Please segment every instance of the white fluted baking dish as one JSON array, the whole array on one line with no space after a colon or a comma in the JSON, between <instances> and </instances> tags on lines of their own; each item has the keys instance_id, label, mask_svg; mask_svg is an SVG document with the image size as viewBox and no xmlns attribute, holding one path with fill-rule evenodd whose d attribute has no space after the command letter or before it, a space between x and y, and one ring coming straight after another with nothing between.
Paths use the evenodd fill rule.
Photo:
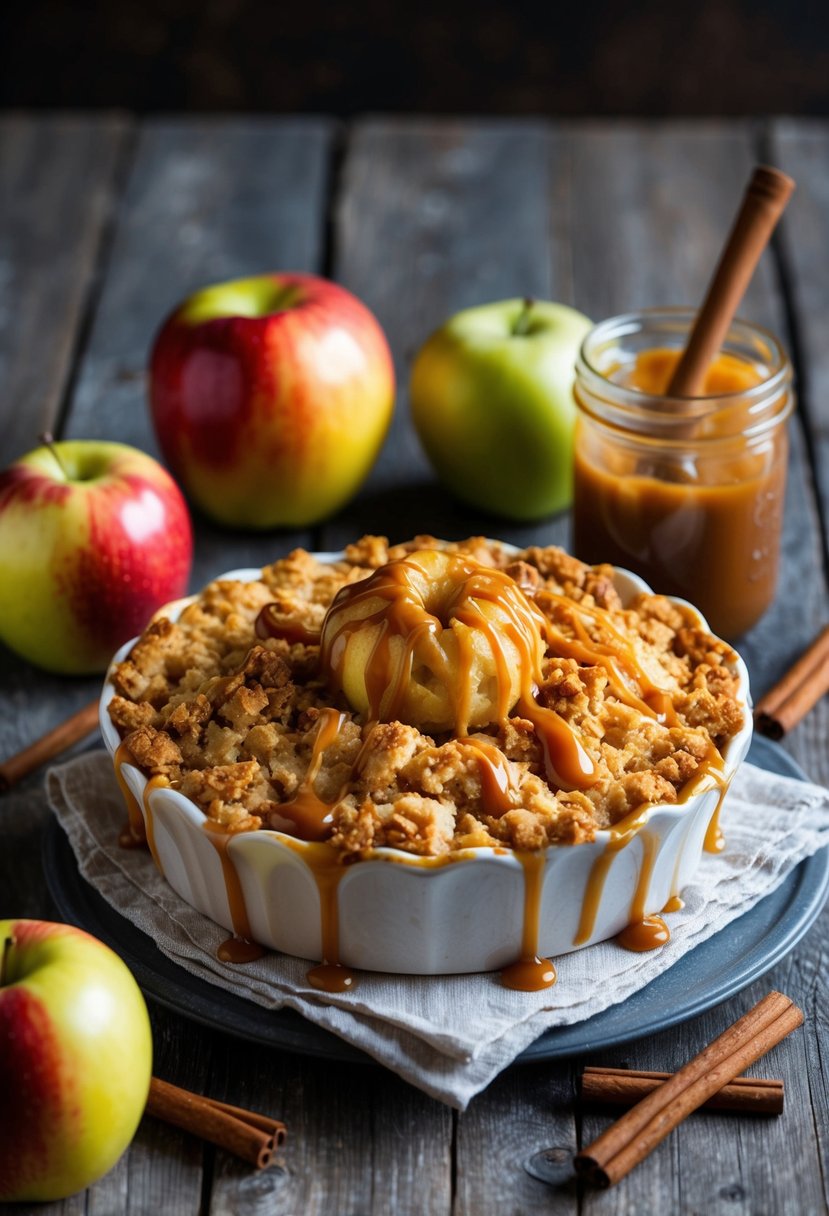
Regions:
<instances>
[{"instance_id":1,"label":"white fluted baking dish","mask_svg":"<svg viewBox=\"0 0 829 1216\"><path fill-rule=\"evenodd\" d=\"M621 843L605 830L591 843L547 847L535 868L507 848L473 848L436 859L418 857L393 848L378 848L367 858L343 867L334 892L340 963L357 968L409 974L445 974L499 969L521 957L532 886L538 884L532 914L537 916L537 953L552 957L613 937L637 915L656 913L690 881L700 861L706 832L722 796L748 749L752 730L747 669L739 657L734 660L746 722L724 749L724 769L720 781L702 779L701 788L677 804L654 805L637 818L637 826ZM310 861L324 848L269 829L231 836L226 848L239 882L253 940L279 951L311 960L323 959L323 895ZM161 785L148 791L155 850L166 880L184 900L232 933L235 926L221 856L204 830L205 815L197 805L179 792ZM120 740L106 708L115 692L108 674L99 704L103 738L114 759ZM143 811L148 779L136 766L123 763L121 776ZM616 569L615 584L624 604L648 586L634 574ZM231 571L221 578L251 580L261 577L258 568ZM596 906L591 925L582 918L586 901ZM111 666L125 658L134 641L120 648ZM175 618L190 600L171 605L168 614ZM342 554L315 554L321 561L341 559ZM603 870L608 865L598 888L595 869Z\"/></svg>"}]
</instances>

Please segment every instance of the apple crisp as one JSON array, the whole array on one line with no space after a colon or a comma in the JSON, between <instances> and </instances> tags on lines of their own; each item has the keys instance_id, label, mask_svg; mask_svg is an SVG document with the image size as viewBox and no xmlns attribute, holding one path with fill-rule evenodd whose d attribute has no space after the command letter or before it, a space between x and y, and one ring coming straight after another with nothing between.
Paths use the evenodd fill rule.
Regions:
<instances>
[{"instance_id":1,"label":"apple crisp","mask_svg":"<svg viewBox=\"0 0 829 1216\"><path fill-rule=\"evenodd\" d=\"M214 581L174 619L156 618L110 675L116 692L108 709L128 751L146 775L162 777L197 804L212 823L229 833L269 828L308 839L327 839L347 860L384 846L432 857L475 846L504 846L522 850L587 841L648 803L677 803L694 777L717 766L723 745L742 727L744 717L730 647L701 628L694 613L656 595L639 595L623 609L608 566L588 567L554 546L514 552L480 537L450 545L427 536L393 547L383 537L367 536L348 548L342 561L323 563L301 549L265 568L256 582ZM446 583L440 605L427 594L439 577ZM463 598L454 594L454 578L464 579Z\"/></svg>"}]
</instances>

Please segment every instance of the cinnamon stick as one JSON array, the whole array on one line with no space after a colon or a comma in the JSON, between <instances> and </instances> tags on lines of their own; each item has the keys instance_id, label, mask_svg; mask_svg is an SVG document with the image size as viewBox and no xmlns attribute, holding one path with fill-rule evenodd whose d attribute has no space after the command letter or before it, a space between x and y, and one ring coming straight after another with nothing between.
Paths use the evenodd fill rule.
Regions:
<instances>
[{"instance_id":1,"label":"cinnamon stick","mask_svg":"<svg viewBox=\"0 0 829 1216\"><path fill-rule=\"evenodd\" d=\"M827 626L793 666L775 686L761 698L755 709L755 718L758 731L773 739L780 739L800 721L829 689L829 626Z\"/></svg>"},{"instance_id":2,"label":"cinnamon stick","mask_svg":"<svg viewBox=\"0 0 829 1216\"><path fill-rule=\"evenodd\" d=\"M581 1096L583 1100L612 1105L631 1107L674 1075L667 1072L589 1066L584 1069L581 1080ZM702 1103L704 1109L721 1110L760 1115L776 1115L782 1113L784 1105L784 1085L782 1080L745 1077L737 1077Z\"/></svg>"},{"instance_id":3,"label":"cinnamon stick","mask_svg":"<svg viewBox=\"0 0 829 1216\"><path fill-rule=\"evenodd\" d=\"M286 1132L284 1123L267 1116L195 1094L153 1076L146 1108L146 1113L189 1132L232 1153L260 1169L266 1168L270 1164L275 1148L284 1143Z\"/></svg>"},{"instance_id":4,"label":"cinnamon stick","mask_svg":"<svg viewBox=\"0 0 829 1216\"><path fill-rule=\"evenodd\" d=\"M733 226L721 255L683 354L675 369L667 390L668 397L692 397L700 394L707 371L719 351L765 247L795 187L794 181L778 169L759 165L754 170Z\"/></svg>"},{"instance_id":5,"label":"cinnamon stick","mask_svg":"<svg viewBox=\"0 0 829 1216\"><path fill-rule=\"evenodd\" d=\"M668 1080L634 1106L573 1160L577 1174L593 1184L606 1187L618 1181L640 1162L688 1115L801 1024L804 1016L788 997L778 992L772 992Z\"/></svg>"},{"instance_id":6,"label":"cinnamon stick","mask_svg":"<svg viewBox=\"0 0 829 1216\"><path fill-rule=\"evenodd\" d=\"M6 791L43 764L54 758L92 732L98 724L99 705L97 699L87 705L20 752L0 764L0 793Z\"/></svg>"}]
</instances>

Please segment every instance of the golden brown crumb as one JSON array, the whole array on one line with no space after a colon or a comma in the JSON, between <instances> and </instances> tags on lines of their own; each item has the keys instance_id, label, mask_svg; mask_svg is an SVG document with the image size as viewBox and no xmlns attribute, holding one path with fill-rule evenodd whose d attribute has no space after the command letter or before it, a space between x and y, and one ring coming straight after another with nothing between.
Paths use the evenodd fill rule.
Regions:
<instances>
[{"instance_id":1,"label":"golden brown crumb","mask_svg":"<svg viewBox=\"0 0 829 1216\"><path fill-rule=\"evenodd\" d=\"M292 828L280 808L301 793L331 808L330 842L346 860L385 846L428 856L442 856L454 850L495 845L527 850L586 841L646 803L676 803L701 766L738 731L743 721L731 649L699 627L697 619L661 596L642 595L623 610L608 566L588 567L556 547L532 547L517 553L479 536L448 544L425 535L395 546L382 536L366 536L348 547L344 560L323 564L301 548L269 566L252 583L216 580L172 622L163 618L150 625L114 673L110 715L138 764L148 773L164 775L225 831ZM555 713L575 732L596 770L595 782L586 789L561 789L548 777L544 751L524 703L468 740L430 735L403 721L367 723L325 685L314 639L336 591L397 557L438 546L508 572L548 620L548 648L533 697L542 711ZM255 619L267 604L277 624L302 623L307 641L255 636ZM634 672L669 694L676 720L659 722ZM507 782L507 800L493 790L493 781ZM495 778L484 757L501 756ZM620 637L628 659L606 662L619 653ZM331 733L318 754L320 731Z\"/></svg>"}]
</instances>

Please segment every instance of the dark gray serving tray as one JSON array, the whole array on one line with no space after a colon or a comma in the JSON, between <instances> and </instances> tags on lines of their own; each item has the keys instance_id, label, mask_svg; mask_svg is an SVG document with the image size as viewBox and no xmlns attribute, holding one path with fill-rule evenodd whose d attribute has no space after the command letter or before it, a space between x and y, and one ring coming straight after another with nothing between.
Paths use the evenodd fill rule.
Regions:
<instances>
[{"instance_id":1,"label":"dark gray serving tray","mask_svg":"<svg viewBox=\"0 0 829 1216\"><path fill-rule=\"evenodd\" d=\"M823 850L800 864L777 889L742 917L693 950L652 983L623 1002L582 1023L545 1032L516 1059L517 1064L568 1057L636 1040L687 1020L735 995L779 962L805 934L822 909L829 892L829 850ZM159 952L152 939L114 911L80 875L68 841L56 820L50 821L45 834L43 860L48 887L62 916L109 944L128 964L146 996L189 1019L258 1044L333 1060L375 1063L365 1053L309 1022L292 1010L270 1011L187 973ZM749 761L774 773L805 779L805 775L784 750L762 737L754 737L748 756Z\"/></svg>"}]
</instances>

